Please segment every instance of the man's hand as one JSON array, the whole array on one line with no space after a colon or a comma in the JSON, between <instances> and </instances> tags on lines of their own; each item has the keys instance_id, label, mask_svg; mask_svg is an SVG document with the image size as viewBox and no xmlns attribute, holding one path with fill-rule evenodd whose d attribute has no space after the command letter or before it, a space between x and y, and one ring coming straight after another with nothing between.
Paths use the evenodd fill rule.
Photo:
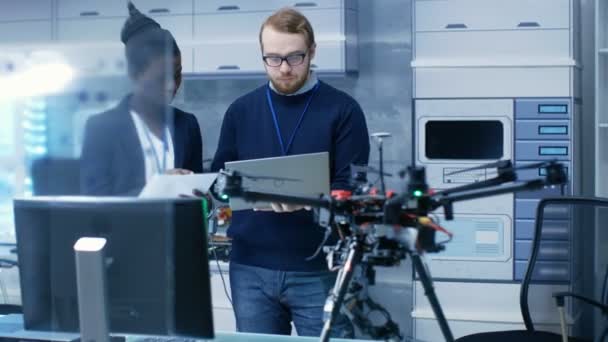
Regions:
<instances>
[{"instance_id":1,"label":"man's hand","mask_svg":"<svg viewBox=\"0 0 608 342\"><path fill-rule=\"evenodd\" d=\"M254 211L273 211L279 213L285 213L292 212L304 209L307 210L311 210L310 206L297 205L281 203L277 203L271 202L269 208L254 208Z\"/></svg>"},{"instance_id":2,"label":"man's hand","mask_svg":"<svg viewBox=\"0 0 608 342\"><path fill-rule=\"evenodd\" d=\"M193 174L193 172L189 170L185 169L176 168L174 169L167 170L166 169L165 174L172 175L184 175Z\"/></svg>"}]
</instances>

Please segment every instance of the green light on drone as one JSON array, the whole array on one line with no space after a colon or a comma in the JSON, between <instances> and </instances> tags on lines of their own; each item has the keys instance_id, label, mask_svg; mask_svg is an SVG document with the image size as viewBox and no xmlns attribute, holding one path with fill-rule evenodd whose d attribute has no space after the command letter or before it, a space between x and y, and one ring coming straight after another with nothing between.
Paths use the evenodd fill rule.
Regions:
<instances>
[{"instance_id":1,"label":"green light on drone","mask_svg":"<svg viewBox=\"0 0 608 342\"><path fill-rule=\"evenodd\" d=\"M421 197L423 194L424 193L420 190L415 190L413 193L414 197Z\"/></svg>"}]
</instances>

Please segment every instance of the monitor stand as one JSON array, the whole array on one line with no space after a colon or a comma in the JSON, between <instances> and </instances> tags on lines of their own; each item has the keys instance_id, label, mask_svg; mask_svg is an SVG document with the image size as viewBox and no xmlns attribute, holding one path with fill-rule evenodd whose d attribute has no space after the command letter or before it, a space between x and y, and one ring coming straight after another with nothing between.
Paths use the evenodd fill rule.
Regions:
<instances>
[{"instance_id":1,"label":"monitor stand","mask_svg":"<svg viewBox=\"0 0 608 342\"><path fill-rule=\"evenodd\" d=\"M78 299L79 318L80 330L80 338L76 341L87 342L124 342L126 338L115 336L111 337L109 333L109 319L107 307L106 276L105 267L104 248L107 242L105 238L93 237L82 237L74 245L76 264L77 291Z\"/></svg>"}]
</instances>

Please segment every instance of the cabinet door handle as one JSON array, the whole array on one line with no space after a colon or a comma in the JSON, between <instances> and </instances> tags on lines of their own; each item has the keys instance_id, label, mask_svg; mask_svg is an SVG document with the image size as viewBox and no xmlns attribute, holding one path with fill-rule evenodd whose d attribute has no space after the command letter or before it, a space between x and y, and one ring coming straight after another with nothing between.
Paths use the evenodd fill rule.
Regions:
<instances>
[{"instance_id":1,"label":"cabinet door handle","mask_svg":"<svg viewBox=\"0 0 608 342\"><path fill-rule=\"evenodd\" d=\"M539 27L542 26L537 22L521 22L516 26L519 28Z\"/></svg>"},{"instance_id":2,"label":"cabinet door handle","mask_svg":"<svg viewBox=\"0 0 608 342\"><path fill-rule=\"evenodd\" d=\"M98 11L82 11L84 12L80 12L80 16L85 17L95 16L99 16L100 15Z\"/></svg>"},{"instance_id":3,"label":"cabinet door handle","mask_svg":"<svg viewBox=\"0 0 608 342\"><path fill-rule=\"evenodd\" d=\"M151 14L163 14L170 13L170 10L167 8L154 8L147 11Z\"/></svg>"},{"instance_id":4,"label":"cabinet door handle","mask_svg":"<svg viewBox=\"0 0 608 342\"><path fill-rule=\"evenodd\" d=\"M221 65L217 67L217 70L240 70L240 67L237 65Z\"/></svg>"},{"instance_id":5,"label":"cabinet door handle","mask_svg":"<svg viewBox=\"0 0 608 342\"><path fill-rule=\"evenodd\" d=\"M452 24L447 24L445 27L445 29L465 29L469 27L463 23L454 23Z\"/></svg>"},{"instance_id":6,"label":"cabinet door handle","mask_svg":"<svg viewBox=\"0 0 608 342\"><path fill-rule=\"evenodd\" d=\"M298 2L294 4L294 7L301 7L299 8L306 7L317 7L318 5L317 3L313 2Z\"/></svg>"},{"instance_id":7,"label":"cabinet door handle","mask_svg":"<svg viewBox=\"0 0 608 342\"><path fill-rule=\"evenodd\" d=\"M227 11L236 10L240 10L240 7L236 5L223 5L225 6L221 6L216 10L221 11Z\"/></svg>"}]
</instances>

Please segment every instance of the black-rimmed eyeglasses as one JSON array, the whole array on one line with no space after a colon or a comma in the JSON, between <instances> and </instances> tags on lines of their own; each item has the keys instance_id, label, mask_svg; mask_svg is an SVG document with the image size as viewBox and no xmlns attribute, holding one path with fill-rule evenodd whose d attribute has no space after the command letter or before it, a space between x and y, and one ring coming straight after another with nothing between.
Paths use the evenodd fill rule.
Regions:
<instances>
[{"instance_id":1,"label":"black-rimmed eyeglasses","mask_svg":"<svg viewBox=\"0 0 608 342\"><path fill-rule=\"evenodd\" d=\"M295 66L299 65L303 63L307 52L302 53L298 53L289 55L284 57L278 56L263 56L263 62L270 67L280 67L284 61L290 66Z\"/></svg>"}]
</instances>

